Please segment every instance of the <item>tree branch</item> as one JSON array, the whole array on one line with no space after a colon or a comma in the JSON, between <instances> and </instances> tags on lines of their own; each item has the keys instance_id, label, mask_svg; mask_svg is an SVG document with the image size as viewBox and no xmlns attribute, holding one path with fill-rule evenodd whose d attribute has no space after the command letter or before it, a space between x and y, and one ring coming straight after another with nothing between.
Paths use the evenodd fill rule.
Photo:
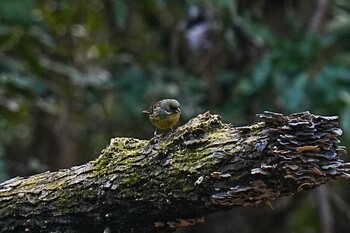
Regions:
<instances>
[{"instance_id":1,"label":"tree branch","mask_svg":"<svg viewBox=\"0 0 350 233\"><path fill-rule=\"evenodd\" d=\"M330 10L331 5L331 1L329 0L318 0L320 1L316 1L316 5L314 13L311 18L310 21L308 31L308 33L322 31L322 27L326 26L324 25L327 17L326 17Z\"/></svg>"},{"instance_id":2,"label":"tree branch","mask_svg":"<svg viewBox=\"0 0 350 233\"><path fill-rule=\"evenodd\" d=\"M164 232L203 221L203 215L230 207L253 205L304 190L312 189L338 176L349 178L350 163L345 163L337 156L346 152L344 147L338 146L341 131L338 127L337 117L327 117L311 114L307 112L285 116L281 114L268 112L258 115L262 121L249 126L237 127L222 123L219 116L206 113L198 116L169 134L156 136L149 141L129 138L114 138L97 159L86 164L53 172L47 172L26 178L18 177L0 184L0 232L102 232L107 228L114 232L154 232L155 228Z\"/></svg>"}]
</instances>

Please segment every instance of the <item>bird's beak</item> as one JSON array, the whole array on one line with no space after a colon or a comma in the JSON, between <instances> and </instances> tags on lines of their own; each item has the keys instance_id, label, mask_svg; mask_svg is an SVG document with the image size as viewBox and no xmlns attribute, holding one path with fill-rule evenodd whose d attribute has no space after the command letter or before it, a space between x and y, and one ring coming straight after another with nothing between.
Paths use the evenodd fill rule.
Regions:
<instances>
[{"instance_id":1,"label":"bird's beak","mask_svg":"<svg viewBox=\"0 0 350 233\"><path fill-rule=\"evenodd\" d=\"M180 108L176 108L178 109L175 109L175 112L181 113L181 109Z\"/></svg>"}]
</instances>

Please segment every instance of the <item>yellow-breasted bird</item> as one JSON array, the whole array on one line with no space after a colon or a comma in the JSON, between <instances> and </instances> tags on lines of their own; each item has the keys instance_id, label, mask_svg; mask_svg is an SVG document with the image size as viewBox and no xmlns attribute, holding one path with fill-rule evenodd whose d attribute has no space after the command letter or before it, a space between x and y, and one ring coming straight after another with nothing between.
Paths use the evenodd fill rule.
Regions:
<instances>
[{"instance_id":1,"label":"yellow-breasted bird","mask_svg":"<svg viewBox=\"0 0 350 233\"><path fill-rule=\"evenodd\" d=\"M180 107L180 105L178 101L174 99L164 99L157 102L149 108L150 109L142 112L148 114L149 114L149 118L152 124L158 128L161 129L166 129L170 128L177 123L180 117L181 112ZM156 135L156 131L155 130L154 135Z\"/></svg>"}]
</instances>

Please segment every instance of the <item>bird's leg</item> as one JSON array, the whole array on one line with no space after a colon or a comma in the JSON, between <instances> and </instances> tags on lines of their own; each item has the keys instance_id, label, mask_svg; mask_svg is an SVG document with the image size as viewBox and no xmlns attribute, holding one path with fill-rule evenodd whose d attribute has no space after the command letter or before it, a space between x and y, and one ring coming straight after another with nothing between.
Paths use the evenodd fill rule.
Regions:
<instances>
[{"instance_id":1,"label":"bird's leg","mask_svg":"<svg viewBox=\"0 0 350 233\"><path fill-rule=\"evenodd\" d=\"M157 129L155 129L154 133L154 137L158 136L157 135Z\"/></svg>"}]
</instances>

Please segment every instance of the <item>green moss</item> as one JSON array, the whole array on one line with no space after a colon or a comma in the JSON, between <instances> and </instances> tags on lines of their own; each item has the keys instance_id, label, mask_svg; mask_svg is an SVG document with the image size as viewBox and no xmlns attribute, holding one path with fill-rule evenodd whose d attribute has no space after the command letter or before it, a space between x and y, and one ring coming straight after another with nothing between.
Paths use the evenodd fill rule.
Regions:
<instances>
[{"instance_id":1,"label":"green moss","mask_svg":"<svg viewBox=\"0 0 350 233\"><path fill-rule=\"evenodd\" d=\"M130 185L138 182L140 177L138 174L134 173L132 174L125 179L124 180L124 184L126 184Z\"/></svg>"},{"instance_id":2,"label":"green moss","mask_svg":"<svg viewBox=\"0 0 350 233\"><path fill-rule=\"evenodd\" d=\"M58 201L59 206L67 206L68 203L70 203L69 195L65 194L67 193L63 193L59 196Z\"/></svg>"},{"instance_id":3,"label":"green moss","mask_svg":"<svg viewBox=\"0 0 350 233\"><path fill-rule=\"evenodd\" d=\"M69 208L68 207L72 202L71 198L72 196L67 193L69 192L62 192L62 194L60 194L58 199L57 201L57 205L61 213L64 214L69 212ZM79 200L79 198L75 199L78 200ZM76 197L77 196L73 197L76 198Z\"/></svg>"},{"instance_id":4,"label":"green moss","mask_svg":"<svg viewBox=\"0 0 350 233\"><path fill-rule=\"evenodd\" d=\"M121 186L123 186L122 190L126 189L122 195L131 195L127 189L127 187L139 182L140 178L139 174L135 173L135 169L133 167L136 161L142 160L143 159L136 156L142 156L142 151L147 145L148 141L126 138L115 138L113 143L103 150L99 158L95 160L94 165L92 169L95 176L103 176L114 171L110 169L117 169L116 171L122 175L119 177L121 180L114 184L114 188Z\"/></svg>"},{"instance_id":5,"label":"green moss","mask_svg":"<svg viewBox=\"0 0 350 233\"><path fill-rule=\"evenodd\" d=\"M189 192L193 191L194 187L192 186L186 185L188 186L185 185L182 190L184 193L191 193Z\"/></svg>"},{"instance_id":6,"label":"green moss","mask_svg":"<svg viewBox=\"0 0 350 233\"><path fill-rule=\"evenodd\" d=\"M127 197L132 197L133 195L133 194L132 190L127 188L123 188L119 194L121 196L124 198Z\"/></svg>"}]
</instances>

